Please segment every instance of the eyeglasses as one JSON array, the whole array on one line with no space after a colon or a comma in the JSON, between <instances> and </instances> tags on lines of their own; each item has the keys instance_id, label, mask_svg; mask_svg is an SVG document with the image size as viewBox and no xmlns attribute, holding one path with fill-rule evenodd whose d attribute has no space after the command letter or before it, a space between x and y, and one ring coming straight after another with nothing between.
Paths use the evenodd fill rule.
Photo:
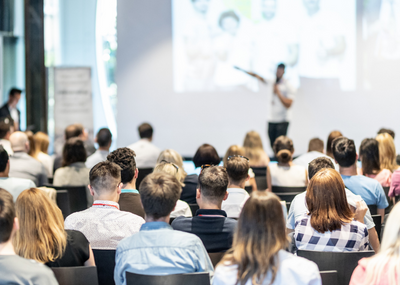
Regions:
<instances>
[{"instance_id":1,"label":"eyeglasses","mask_svg":"<svg viewBox=\"0 0 400 285\"><path fill-rule=\"evenodd\" d=\"M228 161L233 158L236 157L243 158L247 160L248 162L249 160L250 159L244 156L238 155L231 155L233 156L229 156L227 159Z\"/></svg>"},{"instance_id":2,"label":"eyeglasses","mask_svg":"<svg viewBox=\"0 0 400 285\"><path fill-rule=\"evenodd\" d=\"M163 163L167 163L170 164L175 167L175 168L178 173L179 169L178 165L177 165L174 163L164 160L160 161Z\"/></svg>"}]
</instances>

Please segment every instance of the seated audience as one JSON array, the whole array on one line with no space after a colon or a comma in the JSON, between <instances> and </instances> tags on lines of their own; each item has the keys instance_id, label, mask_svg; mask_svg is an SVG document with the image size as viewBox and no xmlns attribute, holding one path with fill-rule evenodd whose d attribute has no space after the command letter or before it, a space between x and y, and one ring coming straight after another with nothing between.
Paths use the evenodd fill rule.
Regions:
<instances>
[{"instance_id":1,"label":"seated audience","mask_svg":"<svg viewBox=\"0 0 400 285\"><path fill-rule=\"evenodd\" d=\"M344 137L339 137L332 142L332 147L335 160L339 165L339 170L346 187L355 194L361 196L367 205L377 205L377 212L382 218L382 223L385 213L385 208L389 205L382 187L379 182L371 178L360 175L357 174L357 161L358 157L354 141Z\"/></svg>"},{"instance_id":2,"label":"seated audience","mask_svg":"<svg viewBox=\"0 0 400 285\"><path fill-rule=\"evenodd\" d=\"M0 146L0 188L4 189L12 194L15 202L22 191L31 188L35 188L36 186L32 180L22 178L10 177L9 176L10 165L9 156L1 144Z\"/></svg>"},{"instance_id":3,"label":"seated audience","mask_svg":"<svg viewBox=\"0 0 400 285\"><path fill-rule=\"evenodd\" d=\"M42 163L38 161L32 157L28 154L29 150L29 142L28 138L26 134L18 131L13 133L10 137L10 141L14 152L13 156L10 157L10 169L9 176L12 177L23 178L32 180L37 186L42 186L48 181L47 176L47 171Z\"/></svg>"},{"instance_id":4,"label":"seated audience","mask_svg":"<svg viewBox=\"0 0 400 285\"><path fill-rule=\"evenodd\" d=\"M326 147L326 155L334 159L332 148L332 144L333 140L339 137L341 137L343 136L341 132L336 130L334 131L333 131L329 134Z\"/></svg>"},{"instance_id":5,"label":"seated audience","mask_svg":"<svg viewBox=\"0 0 400 285\"><path fill-rule=\"evenodd\" d=\"M52 271L46 266L35 261L26 259L16 255L12 242L19 228L18 218L17 220L12 195L3 189L0 189L0 284L21 284L44 285L57 285L58 283Z\"/></svg>"},{"instance_id":6,"label":"seated audience","mask_svg":"<svg viewBox=\"0 0 400 285\"><path fill-rule=\"evenodd\" d=\"M390 187L388 195L392 200L394 205L395 203L396 205L396 196L399 196L400 194L400 170L396 170L392 175Z\"/></svg>"},{"instance_id":7,"label":"seated audience","mask_svg":"<svg viewBox=\"0 0 400 285\"><path fill-rule=\"evenodd\" d=\"M239 220L232 247L223 258L216 268L213 281L213 285L258 284L274 284L321 285L321 280L318 268L316 264L303 258L294 255L286 251L288 244L288 240L285 232L283 215L281 206L278 197L271 193L266 191L258 191L252 193L250 197L245 204Z\"/></svg>"},{"instance_id":8,"label":"seated audience","mask_svg":"<svg viewBox=\"0 0 400 285\"><path fill-rule=\"evenodd\" d=\"M288 215L286 224L287 232L293 232L295 225L295 221L301 218L304 214L309 213L305 203L306 199L306 191L296 195L291 203ZM334 169L334 166L330 158L325 157L322 157L315 159L309 163L308 170L309 180L311 180L316 173L322 169ZM367 227L369 235L369 240L372 247L376 252L379 250L379 242L378 235L376 231L375 226L373 219L369 210L368 210L364 217L364 222ZM360 207L359 203L363 204L365 203L363 199L358 195L353 194L351 191L345 188L345 192L347 201L351 208L353 212Z\"/></svg>"},{"instance_id":9,"label":"seated audience","mask_svg":"<svg viewBox=\"0 0 400 285\"><path fill-rule=\"evenodd\" d=\"M395 137L395 132L393 130L384 128L381 128L378 132L377 134L379 135L380 134L388 133L393 139L394 141ZM399 165L400 165L400 157L399 153L396 157L396 164Z\"/></svg>"},{"instance_id":10,"label":"seated audience","mask_svg":"<svg viewBox=\"0 0 400 285\"><path fill-rule=\"evenodd\" d=\"M98 132L96 136L95 141L98 145L99 148L91 155L87 158L86 163L85 163L87 168L91 169L92 167L98 163L106 160L112 143L112 135L109 129L107 128L103 128L98 131Z\"/></svg>"},{"instance_id":11,"label":"seated audience","mask_svg":"<svg viewBox=\"0 0 400 285\"><path fill-rule=\"evenodd\" d=\"M47 171L48 175L48 177L53 177L53 164L54 162L52 157L48 155L49 139L48 135L42 132L37 132L33 137L36 147L36 152L34 156L34 158L35 158L41 162L45 167Z\"/></svg>"},{"instance_id":12,"label":"seated audience","mask_svg":"<svg viewBox=\"0 0 400 285\"><path fill-rule=\"evenodd\" d=\"M135 143L128 146L128 148L132 149L136 153L137 157L136 158L136 162L137 168L154 168L156 164L157 159L161 151L152 143L153 137L153 129L151 125L147 123L142 123L138 128L140 139L139 141Z\"/></svg>"},{"instance_id":13,"label":"seated audience","mask_svg":"<svg viewBox=\"0 0 400 285\"><path fill-rule=\"evenodd\" d=\"M85 165L85 163L87 156L83 141L78 138L71 138L65 143L63 151L63 164L61 168L57 169L54 174L53 185L56 186L86 186L87 207L91 206L93 202L93 199L87 186L89 183L89 174L90 170Z\"/></svg>"},{"instance_id":14,"label":"seated audience","mask_svg":"<svg viewBox=\"0 0 400 285\"><path fill-rule=\"evenodd\" d=\"M379 151L379 144L377 140L372 138L370 139L364 139L361 144L359 152L362 166L361 170L361 174L374 179L378 181L383 187L389 187L391 182L392 172L388 169L382 169L380 164Z\"/></svg>"},{"instance_id":15,"label":"seated audience","mask_svg":"<svg viewBox=\"0 0 400 285\"><path fill-rule=\"evenodd\" d=\"M183 180L181 176L181 172L179 172L179 166L174 163L164 160L159 163L155 167L153 172L156 173L166 173L172 175L180 181L181 181ZM192 217L192 213L190 208L188 204L182 200L178 200L174 209L170 214L170 218L175 218L181 216L188 217ZM181 187L183 183L181 182Z\"/></svg>"},{"instance_id":16,"label":"seated audience","mask_svg":"<svg viewBox=\"0 0 400 285\"><path fill-rule=\"evenodd\" d=\"M309 141L308 152L299 156L295 159L293 160L293 164L297 165L301 165L307 169L310 162L317 158L322 157L326 157L332 160L334 164L334 160L330 157L324 154L324 143L321 139L317 138L314 138Z\"/></svg>"},{"instance_id":17,"label":"seated audience","mask_svg":"<svg viewBox=\"0 0 400 285\"><path fill-rule=\"evenodd\" d=\"M249 158L250 162L250 167L267 167L270 161L269 157L268 156L264 150L263 147L262 141L260 135L255 131L251 131L246 134L243 144L243 145L245 152L245 156Z\"/></svg>"},{"instance_id":18,"label":"seated audience","mask_svg":"<svg viewBox=\"0 0 400 285\"><path fill-rule=\"evenodd\" d=\"M297 249L306 250L329 251L363 251L368 250L368 231L366 226L362 223L364 216L368 209L366 205L358 204L355 215L351 210L346 199L345 192L345 186L338 172L333 169L322 169L316 173L309 183L306 194L306 203L309 213L303 215L300 219L296 220L294 237Z\"/></svg>"},{"instance_id":19,"label":"seated audience","mask_svg":"<svg viewBox=\"0 0 400 285\"><path fill-rule=\"evenodd\" d=\"M367 285L371 284L378 285L392 285L399 284L399 271L398 267L400 262L398 254L400 250L400 224L397 219L400 215L400 206L398 203L390 213L385 226L385 229L382 240L382 244L380 252L369 258L364 258L359 261L357 266L353 273L350 281L350 285Z\"/></svg>"},{"instance_id":20,"label":"seated audience","mask_svg":"<svg viewBox=\"0 0 400 285\"><path fill-rule=\"evenodd\" d=\"M293 164L292 157L294 152L293 141L289 138L285 136L279 136L275 141L273 148L276 158L277 156L278 163L270 165L271 178L271 182L272 186L296 187L305 186L307 185L307 172L305 166L295 165Z\"/></svg>"},{"instance_id":21,"label":"seated audience","mask_svg":"<svg viewBox=\"0 0 400 285\"><path fill-rule=\"evenodd\" d=\"M31 188L22 192L18 198L16 204L16 214L20 225L20 229L15 236L13 242L17 254L25 258L35 260L41 263L44 263L50 267L94 266L95 264L93 253L89 243L85 236L81 232L72 230L64 230L64 220L61 211L54 202L50 200L42 190L35 188Z\"/></svg>"},{"instance_id":22,"label":"seated audience","mask_svg":"<svg viewBox=\"0 0 400 285\"><path fill-rule=\"evenodd\" d=\"M117 245L122 239L138 232L141 226L144 222L143 218L128 212L120 211L118 203L122 187L121 178L121 168L113 162L105 161L96 165L91 169L89 174L90 182L89 188L91 193L94 197L94 201L93 206L86 210L74 213L68 216L65 221L65 228L82 232L89 241L93 249L116 249Z\"/></svg>"},{"instance_id":23,"label":"seated audience","mask_svg":"<svg viewBox=\"0 0 400 285\"><path fill-rule=\"evenodd\" d=\"M118 245L116 253L116 263L114 273L114 279L116 285L126 284L126 272L149 275L161 275L200 272L208 272L212 275L213 269L212 264L201 240L195 235L178 231L174 231L169 224L169 217L179 198L181 193L181 185L179 181L171 175L164 173L152 173L144 178L139 188L140 195L144 210L146 214L146 223L141 227L140 232L122 240Z\"/></svg>"},{"instance_id":24,"label":"seated audience","mask_svg":"<svg viewBox=\"0 0 400 285\"><path fill-rule=\"evenodd\" d=\"M387 133L382 133L384 134L379 134L376 138L376 139L379 143L379 152L381 168L384 169L388 169L393 172L399 168L396 161L396 150L393 138Z\"/></svg>"},{"instance_id":25,"label":"seated audience","mask_svg":"<svg viewBox=\"0 0 400 285\"><path fill-rule=\"evenodd\" d=\"M222 203L222 209L226 212L228 217L233 218L238 218L240 214L242 207L243 203L249 198L248 192L244 189L246 181L250 180L249 179L248 171L249 169L249 161L247 157L241 156L229 156L227 159L227 163L226 168L228 175L229 179L228 190L227 188L228 196Z\"/></svg>"},{"instance_id":26,"label":"seated audience","mask_svg":"<svg viewBox=\"0 0 400 285\"><path fill-rule=\"evenodd\" d=\"M10 139L9 141L12 131L13 121L11 118L7 117L0 119L0 146L1 144L10 156L13 155L13 151L12 149Z\"/></svg>"},{"instance_id":27,"label":"seated audience","mask_svg":"<svg viewBox=\"0 0 400 285\"><path fill-rule=\"evenodd\" d=\"M233 236L237 223L234 219L227 218L227 213L221 209L221 205L228 195L227 189L228 185L228 175L225 169L218 166L212 166L204 169L200 174L199 179L199 188L197 191L197 203L200 209L198 210L193 218L177 217L172 223L172 227L177 230L195 234L201 239L205 247L208 252L220 252L228 250L232 244Z\"/></svg>"},{"instance_id":28,"label":"seated audience","mask_svg":"<svg viewBox=\"0 0 400 285\"><path fill-rule=\"evenodd\" d=\"M119 201L119 206L121 211L126 211L144 218L145 214L141 203L140 198L139 192L136 187L136 180L138 176L138 169L136 168L135 155L136 155L134 151L128 148L124 147L125 148L119 148L111 153L107 156L107 160L116 164L121 168L121 179L122 187L120 196Z\"/></svg>"}]
</instances>

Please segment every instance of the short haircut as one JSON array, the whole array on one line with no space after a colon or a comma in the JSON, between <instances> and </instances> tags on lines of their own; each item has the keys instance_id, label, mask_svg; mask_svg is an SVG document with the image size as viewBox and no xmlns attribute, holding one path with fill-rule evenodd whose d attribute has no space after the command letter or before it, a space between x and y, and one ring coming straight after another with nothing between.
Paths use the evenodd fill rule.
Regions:
<instances>
[{"instance_id":1,"label":"short haircut","mask_svg":"<svg viewBox=\"0 0 400 285\"><path fill-rule=\"evenodd\" d=\"M335 169L334 165L330 159L326 157L319 157L310 162L308 166L308 170L309 180L311 180L318 171L322 169Z\"/></svg>"},{"instance_id":2,"label":"short haircut","mask_svg":"<svg viewBox=\"0 0 400 285\"><path fill-rule=\"evenodd\" d=\"M377 134L379 135L380 134L388 133L394 140L395 136L395 132L393 130L385 128L381 128L378 132Z\"/></svg>"},{"instance_id":3,"label":"short haircut","mask_svg":"<svg viewBox=\"0 0 400 285\"><path fill-rule=\"evenodd\" d=\"M213 165L219 165L219 164L221 160L215 148L212 146L208 144L202 144L198 149L195 154L193 158L193 164L194 162L196 168L206 164Z\"/></svg>"},{"instance_id":4,"label":"short haircut","mask_svg":"<svg viewBox=\"0 0 400 285\"><path fill-rule=\"evenodd\" d=\"M141 139L146 138L152 138L153 134L153 130L152 126L148 123L142 123L138 128L139 135Z\"/></svg>"},{"instance_id":5,"label":"short haircut","mask_svg":"<svg viewBox=\"0 0 400 285\"><path fill-rule=\"evenodd\" d=\"M14 202L13 201L13 197L9 192L5 190L0 188L0 243L2 243L6 242L10 239L13 227L14 221L15 216L16 218Z\"/></svg>"},{"instance_id":6,"label":"short haircut","mask_svg":"<svg viewBox=\"0 0 400 285\"><path fill-rule=\"evenodd\" d=\"M321 139L317 138L312 138L309 143L308 150L309 152L314 151L323 152L324 148L324 143Z\"/></svg>"},{"instance_id":7,"label":"short haircut","mask_svg":"<svg viewBox=\"0 0 400 285\"><path fill-rule=\"evenodd\" d=\"M354 141L345 137L340 137L335 139L332 143L332 149L334 157L338 164L342 167L349 167L353 165L356 161L357 153L356 154L356 149Z\"/></svg>"},{"instance_id":8,"label":"short haircut","mask_svg":"<svg viewBox=\"0 0 400 285\"><path fill-rule=\"evenodd\" d=\"M106 147L111 143L112 139L112 135L109 129L107 128L103 128L99 130L96 136L99 147Z\"/></svg>"},{"instance_id":9,"label":"short haircut","mask_svg":"<svg viewBox=\"0 0 400 285\"><path fill-rule=\"evenodd\" d=\"M226 193L229 181L228 175L227 171L223 168L218 166L213 166L204 169L200 174L198 179L200 188L202 195L208 200L215 202L221 202L224 197Z\"/></svg>"},{"instance_id":10,"label":"short haircut","mask_svg":"<svg viewBox=\"0 0 400 285\"><path fill-rule=\"evenodd\" d=\"M0 124L0 139L4 139L6 136L9 131L10 133L10 129L13 124L13 120L11 124L11 121L9 117L4 117L6 118L1 119Z\"/></svg>"},{"instance_id":11,"label":"short haircut","mask_svg":"<svg viewBox=\"0 0 400 285\"><path fill-rule=\"evenodd\" d=\"M104 161L97 164L90 170L89 175L90 185L97 193L112 192L116 190L118 185L121 181L121 168L116 164L112 162L108 161Z\"/></svg>"},{"instance_id":12,"label":"short haircut","mask_svg":"<svg viewBox=\"0 0 400 285\"><path fill-rule=\"evenodd\" d=\"M228 175L231 182L236 182L236 183L240 182L244 180L248 177L248 172L250 167L249 162L246 158L244 158L237 156L231 156L227 161L226 170Z\"/></svg>"},{"instance_id":13,"label":"short haircut","mask_svg":"<svg viewBox=\"0 0 400 285\"><path fill-rule=\"evenodd\" d=\"M65 139L67 140L74 137L78 137L83 134L84 129L82 125L80 124L73 124L68 126L67 126L65 130Z\"/></svg>"},{"instance_id":14,"label":"short haircut","mask_svg":"<svg viewBox=\"0 0 400 285\"><path fill-rule=\"evenodd\" d=\"M280 68L285 69L285 67L286 67L284 63L279 63L281 64L278 64L277 68Z\"/></svg>"},{"instance_id":15,"label":"short haircut","mask_svg":"<svg viewBox=\"0 0 400 285\"><path fill-rule=\"evenodd\" d=\"M124 184L131 182L133 179L135 174L136 166L135 156L136 156L135 152L131 149L125 147L123 148L119 148L112 152L107 156L107 160L116 164L121 168L121 182Z\"/></svg>"},{"instance_id":16,"label":"short haircut","mask_svg":"<svg viewBox=\"0 0 400 285\"><path fill-rule=\"evenodd\" d=\"M219 23L218 23L221 28L223 29L222 23L225 18L229 18L229 17L234 19L238 22L240 22L240 18L238 16L233 10L228 10L230 11L226 11L222 13L221 14L219 18Z\"/></svg>"},{"instance_id":17,"label":"short haircut","mask_svg":"<svg viewBox=\"0 0 400 285\"><path fill-rule=\"evenodd\" d=\"M166 217L170 215L176 205L177 202L180 197L182 189L181 185L177 178L169 174L165 173L151 173L144 178L139 186L139 190L140 196L144 211L146 215L155 219L158 219L162 217Z\"/></svg>"},{"instance_id":18,"label":"short haircut","mask_svg":"<svg viewBox=\"0 0 400 285\"><path fill-rule=\"evenodd\" d=\"M12 97L16 95L17 94L21 94L22 92L22 90L14 87L12 88L11 88L9 92L9 96Z\"/></svg>"},{"instance_id":19,"label":"short haircut","mask_svg":"<svg viewBox=\"0 0 400 285\"><path fill-rule=\"evenodd\" d=\"M0 172L4 172L6 168L7 164L9 160L9 156L7 152L1 144L0 147Z\"/></svg>"},{"instance_id":20,"label":"short haircut","mask_svg":"<svg viewBox=\"0 0 400 285\"><path fill-rule=\"evenodd\" d=\"M84 142L80 139L76 137L75 137L68 139L64 146L63 151L63 161L62 165L64 166L68 166L73 163L78 162L86 162L87 157L87 153L84 144Z\"/></svg>"},{"instance_id":21,"label":"short haircut","mask_svg":"<svg viewBox=\"0 0 400 285\"><path fill-rule=\"evenodd\" d=\"M293 141L289 138L286 136L279 136L275 141L273 145L273 150L277 158L278 162L283 163L287 163L291 160L294 149Z\"/></svg>"}]
</instances>

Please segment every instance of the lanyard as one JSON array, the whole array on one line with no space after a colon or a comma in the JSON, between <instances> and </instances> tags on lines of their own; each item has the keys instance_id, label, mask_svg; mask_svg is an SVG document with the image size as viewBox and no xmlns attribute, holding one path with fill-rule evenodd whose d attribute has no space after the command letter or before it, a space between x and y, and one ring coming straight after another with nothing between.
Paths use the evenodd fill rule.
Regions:
<instances>
[{"instance_id":1,"label":"lanyard","mask_svg":"<svg viewBox=\"0 0 400 285\"><path fill-rule=\"evenodd\" d=\"M119 208L117 206L109 204L101 203L96 203L92 205L94 206L98 206L109 207L113 207L119 210Z\"/></svg>"}]
</instances>

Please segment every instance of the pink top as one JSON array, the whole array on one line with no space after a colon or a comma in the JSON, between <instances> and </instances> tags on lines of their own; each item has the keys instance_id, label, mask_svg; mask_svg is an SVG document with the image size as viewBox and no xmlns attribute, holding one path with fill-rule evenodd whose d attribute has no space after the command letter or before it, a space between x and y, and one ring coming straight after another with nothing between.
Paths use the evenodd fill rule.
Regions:
<instances>
[{"instance_id":1,"label":"pink top","mask_svg":"<svg viewBox=\"0 0 400 285\"><path fill-rule=\"evenodd\" d=\"M378 181L382 186L383 187L389 187L391 184L392 177L392 173L391 171L387 169L384 169L375 175L371 174L366 174L365 176L372 178Z\"/></svg>"},{"instance_id":2,"label":"pink top","mask_svg":"<svg viewBox=\"0 0 400 285\"><path fill-rule=\"evenodd\" d=\"M349 285L365 285L366 273L366 268L368 264L369 260L370 259L364 258L358 262L358 266L356 268L353 272ZM377 280L379 281L370 285L389 285L389 280L386 274L385 275L385 271L381 276L380 280Z\"/></svg>"},{"instance_id":3,"label":"pink top","mask_svg":"<svg viewBox=\"0 0 400 285\"><path fill-rule=\"evenodd\" d=\"M400 170L397 170L393 172L392 177L391 183L390 185L390 189L388 195L390 197L394 197L400 195Z\"/></svg>"}]
</instances>

